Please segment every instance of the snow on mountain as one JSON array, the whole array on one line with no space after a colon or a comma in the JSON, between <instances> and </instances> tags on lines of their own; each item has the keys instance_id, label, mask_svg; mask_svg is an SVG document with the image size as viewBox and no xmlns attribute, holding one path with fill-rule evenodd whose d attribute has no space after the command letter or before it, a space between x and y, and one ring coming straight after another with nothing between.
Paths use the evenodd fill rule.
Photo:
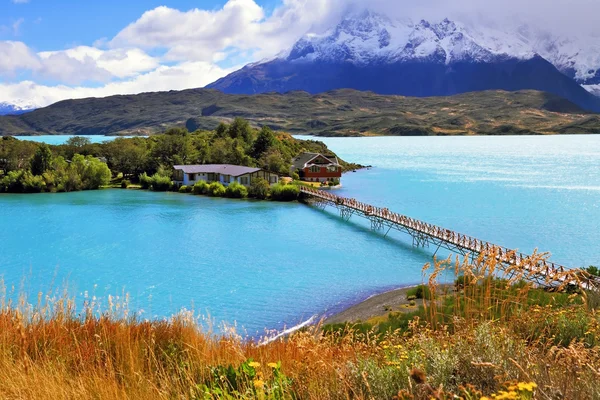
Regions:
<instances>
[{"instance_id":1,"label":"snow on mountain","mask_svg":"<svg viewBox=\"0 0 600 400\"><path fill-rule=\"evenodd\" d=\"M600 97L600 84L597 84L593 85L582 85L587 91L599 97Z\"/></svg>"},{"instance_id":2,"label":"snow on mountain","mask_svg":"<svg viewBox=\"0 0 600 400\"><path fill-rule=\"evenodd\" d=\"M5 102L0 102L0 115L13 115L22 114L31 111L36 108L36 107L26 103L22 103L21 105L13 104Z\"/></svg>"},{"instance_id":3,"label":"snow on mountain","mask_svg":"<svg viewBox=\"0 0 600 400\"><path fill-rule=\"evenodd\" d=\"M538 54L553 64L562 72L571 77L581 84L600 84L600 46L595 38L583 39L558 37L548 32L525 25L495 27L482 24L472 24L468 25L446 19L438 22L403 20L394 20L382 15L366 11L362 13L347 16L337 26L321 35L309 34L299 40L284 56L289 61L303 61L350 62L356 65L375 63L389 63L420 60L444 62L448 64L459 61L489 62L495 59L508 57L528 60Z\"/></svg>"}]
</instances>

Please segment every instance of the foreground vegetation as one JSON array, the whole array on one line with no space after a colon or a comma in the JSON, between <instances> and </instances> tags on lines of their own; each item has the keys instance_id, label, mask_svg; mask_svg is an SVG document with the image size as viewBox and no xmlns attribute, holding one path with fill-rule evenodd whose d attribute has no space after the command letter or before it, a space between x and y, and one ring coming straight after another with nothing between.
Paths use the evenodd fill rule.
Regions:
<instances>
[{"instance_id":1,"label":"foreground vegetation","mask_svg":"<svg viewBox=\"0 0 600 400\"><path fill-rule=\"evenodd\" d=\"M43 134L103 135L118 134L156 134L176 124L185 124L188 131L214 130L221 121L232 121L237 117L245 118L255 126L268 126L275 130L324 136L392 135L487 135L600 133L600 117L583 110L572 102L551 94L535 91L506 92L502 91L489 91L469 93L446 97L432 97L422 98L380 95L352 90L341 90L315 95L297 91L284 94L268 93L251 96L225 94L215 90L203 89L188 90L65 101L19 116L0 117L0 135Z\"/></svg>"},{"instance_id":2,"label":"foreground vegetation","mask_svg":"<svg viewBox=\"0 0 600 400\"><path fill-rule=\"evenodd\" d=\"M47 192L95 189L108 184L111 179L118 177L124 181L123 187L128 187L127 183L136 182L143 176L141 185L158 190L169 190L172 177L173 165L198 164L229 164L259 167L275 173L289 175L292 159L301 152L307 151L331 154L322 142L297 140L285 133L276 133L265 127L259 130L251 128L247 121L236 119L231 125L221 124L213 131L195 131L191 133L185 128L171 128L166 133L145 138L119 138L110 142L92 144L85 138L73 137L65 145L53 146L7 137L0 138L0 192ZM356 169L357 165L342 163L346 169Z\"/></svg>"},{"instance_id":3,"label":"foreground vegetation","mask_svg":"<svg viewBox=\"0 0 600 400\"><path fill-rule=\"evenodd\" d=\"M481 257L472 264L466 262L439 262L425 271L429 277L423 308L400 315L393 312L386 321L366 326L311 327L286 338L256 341L243 340L233 333L214 335L203 332L192 313L185 313L163 321L143 321L131 316L110 298L106 313L98 314L93 303L80 313L75 312L74 300L40 301L36 306L3 304L0 314L0 397L42 399L92 398L97 399L179 398L200 399L482 399L591 399L600 397L600 324L597 295L566 287L550 292L525 283L529 273L514 270L503 273L491 258ZM452 272L460 277L452 291L438 284L438 278ZM564 276L574 283L585 275L576 273Z\"/></svg>"}]
</instances>

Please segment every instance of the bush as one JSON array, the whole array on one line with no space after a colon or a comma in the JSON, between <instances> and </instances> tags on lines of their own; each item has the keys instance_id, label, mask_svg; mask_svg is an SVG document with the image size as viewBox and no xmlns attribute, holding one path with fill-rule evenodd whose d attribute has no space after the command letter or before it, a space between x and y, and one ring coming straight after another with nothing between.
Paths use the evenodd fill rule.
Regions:
<instances>
[{"instance_id":1,"label":"bush","mask_svg":"<svg viewBox=\"0 0 600 400\"><path fill-rule=\"evenodd\" d=\"M248 189L244 186L241 184L237 182L232 182L234 183L229 184L227 188L226 189L226 196L232 198L244 198L248 197Z\"/></svg>"},{"instance_id":2,"label":"bush","mask_svg":"<svg viewBox=\"0 0 600 400\"><path fill-rule=\"evenodd\" d=\"M407 292L407 298L412 297L410 298L423 299L431 299L431 293L429 287L421 284L413 288L410 288Z\"/></svg>"},{"instance_id":3,"label":"bush","mask_svg":"<svg viewBox=\"0 0 600 400\"><path fill-rule=\"evenodd\" d=\"M178 190L179 193L189 193L190 191L188 189L189 187L185 185L183 185L179 187Z\"/></svg>"},{"instance_id":4,"label":"bush","mask_svg":"<svg viewBox=\"0 0 600 400\"><path fill-rule=\"evenodd\" d=\"M215 197L224 197L226 193L226 189L225 188L221 183L217 182L213 182L208 186L208 190L207 192L210 196Z\"/></svg>"},{"instance_id":5,"label":"bush","mask_svg":"<svg viewBox=\"0 0 600 400\"><path fill-rule=\"evenodd\" d=\"M299 176L298 172L293 172L292 175L292 179L295 180L300 180L300 176Z\"/></svg>"},{"instance_id":6,"label":"bush","mask_svg":"<svg viewBox=\"0 0 600 400\"><path fill-rule=\"evenodd\" d=\"M196 195L206 194L208 191L209 186L207 182L203 181L199 181L194 185L192 189L192 193Z\"/></svg>"},{"instance_id":7,"label":"bush","mask_svg":"<svg viewBox=\"0 0 600 400\"><path fill-rule=\"evenodd\" d=\"M22 180L23 192L26 193L40 193L46 190L46 184L43 177L39 175L33 175L29 172L26 172L23 176Z\"/></svg>"},{"instance_id":8,"label":"bush","mask_svg":"<svg viewBox=\"0 0 600 400\"><path fill-rule=\"evenodd\" d=\"M166 191L170 190L172 186L172 182L170 177L159 175L160 174L155 174L152 178L152 184L151 189L154 191Z\"/></svg>"},{"instance_id":9,"label":"bush","mask_svg":"<svg viewBox=\"0 0 600 400\"><path fill-rule=\"evenodd\" d=\"M139 177L140 184L143 189L149 189L155 191L167 191L171 189L173 185L170 177L162 175L157 173L150 177L146 173L142 173Z\"/></svg>"},{"instance_id":10,"label":"bush","mask_svg":"<svg viewBox=\"0 0 600 400\"><path fill-rule=\"evenodd\" d=\"M127 187L132 183L128 180L124 179L121 182L121 188L125 189L129 188Z\"/></svg>"},{"instance_id":11,"label":"bush","mask_svg":"<svg viewBox=\"0 0 600 400\"><path fill-rule=\"evenodd\" d=\"M152 177L149 177L145 172L139 175L139 181L142 189L150 189L152 185L153 179L152 181Z\"/></svg>"},{"instance_id":12,"label":"bush","mask_svg":"<svg viewBox=\"0 0 600 400\"><path fill-rule=\"evenodd\" d=\"M289 185L278 183L271 187L271 199L278 201L293 201L298 199L300 191L298 187L294 185Z\"/></svg>"},{"instance_id":13,"label":"bush","mask_svg":"<svg viewBox=\"0 0 600 400\"><path fill-rule=\"evenodd\" d=\"M598 267L591 265L585 269L591 275L596 276L600 276L600 270Z\"/></svg>"},{"instance_id":14,"label":"bush","mask_svg":"<svg viewBox=\"0 0 600 400\"><path fill-rule=\"evenodd\" d=\"M250 197L263 200L267 198L269 194L270 188L268 181L262 178L258 178L252 180L248 193Z\"/></svg>"}]
</instances>

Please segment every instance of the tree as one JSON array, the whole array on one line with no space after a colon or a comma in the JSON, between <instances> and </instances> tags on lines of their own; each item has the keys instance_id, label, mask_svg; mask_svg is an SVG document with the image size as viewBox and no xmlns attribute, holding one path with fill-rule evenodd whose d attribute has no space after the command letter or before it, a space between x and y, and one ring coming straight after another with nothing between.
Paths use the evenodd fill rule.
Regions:
<instances>
[{"instance_id":1,"label":"tree","mask_svg":"<svg viewBox=\"0 0 600 400\"><path fill-rule=\"evenodd\" d=\"M233 123L229 126L228 130L228 134L231 138L235 139L240 138L246 143L250 143L252 139L253 134L252 129L247 121L239 117L234 119Z\"/></svg>"},{"instance_id":2,"label":"tree","mask_svg":"<svg viewBox=\"0 0 600 400\"><path fill-rule=\"evenodd\" d=\"M257 138L253 145L252 154L254 158L258 159L266 152L275 145L276 141L275 135L271 129L267 126L263 126L259 133Z\"/></svg>"},{"instance_id":3,"label":"tree","mask_svg":"<svg viewBox=\"0 0 600 400\"><path fill-rule=\"evenodd\" d=\"M165 165L169 166L186 164L190 161L196 159L196 149L191 145L190 135L171 134L169 135L162 135L152 138L154 142L151 152L151 156L156 165Z\"/></svg>"},{"instance_id":4,"label":"tree","mask_svg":"<svg viewBox=\"0 0 600 400\"><path fill-rule=\"evenodd\" d=\"M228 132L228 127L225 123L221 122L218 126L215 131L215 137L218 138L224 138L227 136Z\"/></svg>"},{"instance_id":5,"label":"tree","mask_svg":"<svg viewBox=\"0 0 600 400\"><path fill-rule=\"evenodd\" d=\"M250 185L248 192L249 196L253 197L257 199L264 199L268 198L270 186L267 180L260 178L256 178L258 179L253 179Z\"/></svg>"},{"instance_id":6,"label":"tree","mask_svg":"<svg viewBox=\"0 0 600 400\"><path fill-rule=\"evenodd\" d=\"M263 155L260 161L260 165L267 170L275 173L284 174L289 174L290 168L290 162L286 160L279 150L273 148Z\"/></svg>"},{"instance_id":7,"label":"tree","mask_svg":"<svg viewBox=\"0 0 600 400\"><path fill-rule=\"evenodd\" d=\"M89 156L85 157L76 153L68 169L75 173L79 176L81 183L81 189L88 190L98 189L100 187L109 183L112 173L106 164L93 156Z\"/></svg>"},{"instance_id":8,"label":"tree","mask_svg":"<svg viewBox=\"0 0 600 400\"><path fill-rule=\"evenodd\" d=\"M111 169L115 173L121 172L125 176L137 176L146 169L148 156L148 152L145 139L139 138L133 138L129 139L119 138L111 142L104 145L104 154Z\"/></svg>"},{"instance_id":9,"label":"tree","mask_svg":"<svg viewBox=\"0 0 600 400\"><path fill-rule=\"evenodd\" d=\"M80 149L81 148L90 145L91 143L90 139L85 137L77 136L73 136L67 140L66 145Z\"/></svg>"},{"instance_id":10,"label":"tree","mask_svg":"<svg viewBox=\"0 0 600 400\"><path fill-rule=\"evenodd\" d=\"M33 157L31 161L31 171L33 175L41 175L45 172L51 168L52 158L52 152L47 144L40 144Z\"/></svg>"},{"instance_id":11,"label":"tree","mask_svg":"<svg viewBox=\"0 0 600 400\"><path fill-rule=\"evenodd\" d=\"M11 171L29 169L31 165L31 159L37 150L38 148L38 144L31 141L23 141L16 139L7 137L3 137L0 141L0 168L6 174Z\"/></svg>"}]
</instances>

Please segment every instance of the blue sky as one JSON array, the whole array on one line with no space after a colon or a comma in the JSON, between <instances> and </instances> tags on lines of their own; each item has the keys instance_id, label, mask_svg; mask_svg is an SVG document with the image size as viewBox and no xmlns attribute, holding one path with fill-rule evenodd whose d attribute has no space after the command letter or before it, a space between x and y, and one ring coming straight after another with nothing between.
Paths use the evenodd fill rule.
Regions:
<instances>
[{"instance_id":1,"label":"blue sky","mask_svg":"<svg viewBox=\"0 0 600 400\"><path fill-rule=\"evenodd\" d=\"M195 8L210 10L219 10L227 1L219 0L203 0L199 1L181 0L64 0L30 0L25 3L16 3L10 0L0 0L0 26L6 27L0 31L0 40L20 40L39 51L63 49L83 44L91 45L97 40L104 37L113 37L122 29L130 23L138 18L146 11L163 5L182 10L189 10ZM270 13L279 2L275 0L258 0L255 2L263 7ZM16 33L13 28L14 23L19 25Z\"/></svg>"},{"instance_id":2,"label":"blue sky","mask_svg":"<svg viewBox=\"0 0 600 400\"><path fill-rule=\"evenodd\" d=\"M122 0L0 0L0 101L23 106L41 107L67 98L100 97L116 94L132 94L148 91L177 90L204 86L251 62L274 57L291 48L298 39L308 33L321 33L334 26L349 9L367 9L401 18L422 19L461 18L463 13L470 18L520 15L523 20L538 23L572 33L590 26L598 33L599 0L438 0Z\"/></svg>"}]
</instances>

